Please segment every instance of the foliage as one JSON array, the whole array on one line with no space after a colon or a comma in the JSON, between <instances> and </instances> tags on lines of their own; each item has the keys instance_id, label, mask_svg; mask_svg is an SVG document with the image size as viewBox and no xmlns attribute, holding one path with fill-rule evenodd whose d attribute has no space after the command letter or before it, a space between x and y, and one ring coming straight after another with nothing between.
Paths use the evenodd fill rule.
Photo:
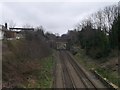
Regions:
<instances>
[{"instance_id":1,"label":"foliage","mask_svg":"<svg viewBox=\"0 0 120 90\"><path fill-rule=\"evenodd\" d=\"M106 78L113 83L120 87L120 77L118 77L118 74L116 75L115 76L113 72L111 75L111 70L107 70L99 67L99 68L96 69L96 71L100 74L105 78ZM117 76L117 77L116 78L116 76Z\"/></svg>"},{"instance_id":2,"label":"foliage","mask_svg":"<svg viewBox=\"0 0 120 90\"><path fill-rule=\"evenodd\" d=\"M2 47L3 47L2 58L2 63L3 71L2 69L3 81L3 87L9 87L7 88L16 87L35 87L34 84L37 78L41 76L41 75L43 76L42 80L46 81L46 78L44 78L44 74L42 74L40 73L45 72L46 74L45 75L50 78L49 79L46 86L43 87L48 87L48 85L50 85L52 77L51 76L49 77L49 76L51 72L52 63L52 59L50 58L46 60L42 60L42 59L51 55L52 51L48 45L47 44L45 40L43 40L44 36L44 33L42 31L38 31L32 32L34 31L29 31L24 33L25 36L26 37L18 40L3 40ZM46 62L49 66L50 67L45 67L48 65L44 64ZM38 76L38 74L35 74L39 72L40 72ZM31 83L31 86L29 86L29 83ZM47 72L47 73L45 71L47 69ZM44 70L41 72L42 69ZM47 68L45 69L43 69L43 68Z\"/></svg>"},{"instance_id":3,"label":"foliage","mask_svg":"<svg viewBox=\"0 0 120 90\"><path fill-rule=\"evenodd\" d=\"M112 59L115 60L115 57L114 59L110 57L112 56L105 57L107 58L94 59L87 55L85 53L84 49L79 49L79 51L75 56L76 60L82 65L85 67L83 68L90 69L88 70L92 69L96 70L100 75L116 85L120 87L120 77L118 73L120 72L116 71L112 71L116 68L113 66L113 63L109 61L113 61L112 60ZM109 64L108 66L108 61L109 63ZM117 67L116 69L118 70ZM112 55L112 52L111 53ZM117 60L117 57L116 58Z\"/></svg>"},{"instance_id":4,"label":"foliage","mask_svg":"<svg viewBox=\"0 0 120 90\"><path fill-rule=\"evenodd\" d=\"M78 31L79 35L78 36L78 40L77 40L82 49L85 49L87 55L89 55L94 58L100 58L105 57L109 55L110 51L112 51L112 49L118 49L118 45L120 49L120 43L119 43L120 41L118 41L120 37L120 15L118 13L118 6L116 5L112 5L114 6L109 6L104 8L103 10L99 10L97 13L93 14L92 15L92 16L87 19L83 20L81 23L80 25L79 23L78 29L82 29Z\"/></svg>"},{"instance_id":5,"label":"foliage","mask_svg":"<svg viewBox=\"0 0 120 90\"><path fill-rule=\"evenodd\" d=\"M89 29L84 29L84 27L81 31L80 33L79 31L79 38L81 46L81 48L85 49L86 53L87 54L95 58L103 57L103 56L107 55L107 53L109 50L108 42L108 38L104 32L96 29L91 29L93 28Z\"/></svg>"},{"instance_id":6,"label":"foliage","mask_svg":"<svg viewBox=\"0 0 120 90\"><path fill-rule=\"evenodd\" d=\"M118 48L118 46L120 46L119 42L118 44L119 40L118 42L120 35L120 16L117 16L119 17L115 19L113 23L112 28L110 31L110 36L109 34L110 40L110 44L112 49Z\"/></svg>"},{"instance_id":7,"label":"foliage","mask_svg":"<svg viewBox=\"0 0 120 90\"><path fill-rule=\"evenodd\" d=\"M33 71L33 76L36 76L36 79L33 80L35 80L34 85L30 80L27 86L27 88L34 88L32 87L39 88L51 88L52 86L53 81L52 72L54 64L55 64L53 59L52 55L49 56L40 60L39 62L41 65L40 69L39 69L34 72Z\"/></svg>"}]
</instances>

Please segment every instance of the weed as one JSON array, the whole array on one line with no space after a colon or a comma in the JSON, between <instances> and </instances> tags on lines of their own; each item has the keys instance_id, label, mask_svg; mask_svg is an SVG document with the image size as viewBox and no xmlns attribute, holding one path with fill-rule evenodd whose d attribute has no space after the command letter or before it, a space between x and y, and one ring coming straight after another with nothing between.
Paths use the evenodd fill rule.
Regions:
<instances>
[{"instance_id":1,"label":"weed","mask_svg":"<svg viewBox=\"0 0 120 90\"><path fill-rule=\"evenodd\" d=\"M109 62L109 59L105 58L98 59L94 59L85 54L85 51L82 49L78 50L80 51L75 55L76 61L77 59L79 63L85 66L85 68L90 69L94 68L97 72L105 78L109 80L111 82L119 86L120 88L120 77L119 77L117 72L113 72L111 69L107 68L103 68L100 66L106 62ZM111 56L110 57L111 59Z\"/></svg>"}]
</instances>

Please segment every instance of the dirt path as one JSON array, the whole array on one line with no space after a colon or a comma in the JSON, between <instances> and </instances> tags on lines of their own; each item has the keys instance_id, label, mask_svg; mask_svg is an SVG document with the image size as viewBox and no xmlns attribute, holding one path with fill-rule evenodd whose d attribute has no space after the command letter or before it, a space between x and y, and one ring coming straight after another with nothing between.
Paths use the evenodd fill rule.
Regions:
<instances>
[{"instance_id":1,"label":"dirt path","mask_svg":"<svg viewBox=\"0 0 120 90\"><path fill-rule=\"evenodd\" d=\"M71 54L67 51L57 51L56 56L55 54L56 60L56 68L55 77L54 84L54 88L84 88L88 90L88 89L92 88L94 90L98 90L99 87L99 89L102 88L106 88L93 74L88 71L86 71L83 67L79 65Z\"/></svg>"}]
</instances>

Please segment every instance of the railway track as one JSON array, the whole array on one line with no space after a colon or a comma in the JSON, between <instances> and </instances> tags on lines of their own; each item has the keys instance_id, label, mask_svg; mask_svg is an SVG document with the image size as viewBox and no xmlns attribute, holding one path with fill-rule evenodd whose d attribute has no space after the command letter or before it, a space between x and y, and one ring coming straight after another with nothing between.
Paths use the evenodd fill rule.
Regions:
<instances>
[{"instance_id":1,"label":"railway track","mask_svg":"<svg viewBox=\"0 0 120 90\"><path fill-rule=\"evenodd\" d=\"M91 89L96 90L100 89L94 81L93 83L93 79L92 81L85 72L86 71L82 70L78 63L72 58L74 57L70 57L72 56L66 51L59 51L59 61L60 59L59 63L61 64L61 71L59 68L59 71L57 71L56 75L58 75L58 73L61 74L55 78L59 78L59 81L56 80L55 82L55 86L56 84L55 88L59 88L60 87L56 87L59 86L58 84L57 86L57 84L60 80L62 85L61 88L72 88L76 89L80 88L84 88L84 90L88 90ZM105 86L104 86L100 88L105 88ZM104 89L107 90L107 89L108 88ZM60 78L61 76L61 80Z\"/></svg>"},{"instance_id":2,"label":"railway track","mask_svg":"<svg viewBox=\"0 0 120 90\"><path fill-rule=\"evenodd\" d=\"M66 65L66 62L62 53L60 53L61 62L62 66L63 74L62 73L63 77L64 87L69 88L75 88L72 78L72 77Z\"/></svg>"},{"instance_id":3,"label":"railway track","mask_svg":"<svg viewBox=\"0 0 120 90\"><path fill-rule=\"evenodd\" d=\"M71 57L67 52L63 52L66 53L67 58L68 56L69 63L70 61L72 65L77 73L79 77L83 83L86 89L88 88L92 88L93 90L97 90L97 88L94 84L88 77L84 72L78 65Z\"/></svg>"}]
</instances>

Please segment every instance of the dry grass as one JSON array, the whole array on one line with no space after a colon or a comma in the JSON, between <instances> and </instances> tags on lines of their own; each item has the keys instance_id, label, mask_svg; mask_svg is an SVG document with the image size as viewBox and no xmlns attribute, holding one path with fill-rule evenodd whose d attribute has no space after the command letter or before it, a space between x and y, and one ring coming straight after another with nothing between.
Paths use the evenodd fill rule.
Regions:
<instances>
[{"instance_id":1,"label":"dry grass","mask_svg":"<svg viewBox=\"0 0 120 90\"><path fill-rule=\"evenodd\" d=\"M36 84L35 81L39 79L40 73L38 75L38 71L39 72L43 71L41 70L46 66L42 63L44 62L48 62L48 64L51 62L48 58L47 61L43 60L43 58L50 56L51 52L50 53L51 49L45 44L45 42L34 41L18 40L14 40L12 41L3 41L2 62L2 68L3 68L2 72L3 78L2 76L3 82L3 87L11 88L12 87L31 87L35 88ZM49 65L52 66L52 64ZM50 84L50 83L51 82L47 83ZM43 80L45 79L44 77ZM51 76L50 78L52 78ZM30 85L32 86L29 86Z\"/></svg>"}]
</instances>

